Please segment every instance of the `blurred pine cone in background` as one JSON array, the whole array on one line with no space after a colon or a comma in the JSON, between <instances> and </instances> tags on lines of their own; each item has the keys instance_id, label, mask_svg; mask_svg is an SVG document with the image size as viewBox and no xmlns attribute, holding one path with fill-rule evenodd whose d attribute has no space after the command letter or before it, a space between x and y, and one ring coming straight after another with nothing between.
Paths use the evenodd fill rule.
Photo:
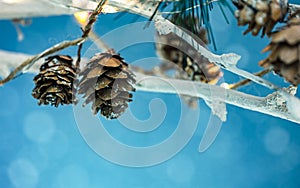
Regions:
<instances>
[{"instance_id":1,"label":"blurred pine cone in background","mask_svg":"<svg viewBox=\"0 0 300 188\"><path fill-rule=\"evenodd\" d=\"M39 100L39 105L43 104L47 105L50 104L56 107L58 107L60 103L61 105L66 104L70 104L74 102L74 96L72 91L73 85L74 80L76 76L76 71L72 64L72 57L65 55L54 55L56 56L51 56L46 59L44 64L40 68L40 73L34 77L34 82L36 85L32 93L33 97Z\"/></svg>"},{"instance_id":2,"label":"blurred pine cone in background","mask_svg":"<svg viewBox=\"0 0 300 188\"><path fill-rule=\"evenodd\" d=\"M208 59L202 56L189 44L175 34L174 33L170 33L166 35L159 35L157 32L156 41L156 50L158 55L164 59L162 60L176 64L178 68L182 70L186 73L189 80L199 81L207 83L215 84L219 79L223 75L219 67L212 63L208 61ZM171 19L172 22L182 27L186 32L191 33L190 31L194 32L191 34L196 41L204 47L205 47L208 42L205 29L199 27L197 19L192 17L186 20L181 20L184 19L179 16L174 15Z\"/></svg>"},{"instance_id":3,"label":"blurred pine cone in background","mask_svg":"<svg viewBox=\"0 0 300 188\"><path fill-rule=\"evenodd\" d=\"M238 24L243 26L248 24L248 29L243 33L246 34L252 31L252 35L257 36L262 28L262 35L263 37L266 33L269 37L271 33L275 25L275 24L284 19L288 9L288 0L259 0L261 1L253 0L233 0L234 5L239 9L235 11L235 15L238 20Z\"/></svg>"},{"instance_id":4,"label":"blurred pine cone in background","mask_svg":"<svg viewBox=\"0 0 300 188\"><path fill-rule=\"evenodd\" d=\"M175 34L174 33L170 33L166 35L159 35L157 32L156 39L156 51L159 56L163 58L163 63L175 65L177 72L176 78L189 80L198 81L211 84L216 84L223 74L218 66L210 62L189 44ZM188 33L201 45L205 47L208 42L206 29L200 27L198 19L190 15L187 17L182 17L182 15L176 14L171 17L171 21L175 24L182 27L183 30ZM183 98L189 107L196 108L198 102L198 98L183 96Z\"/></svg>"},{"instance_id":5,"label":"blurred pine cone in background","mask_svg":"<svg viewBox=\"0 0 300 188\"><path fill-rule=\"evenodd\" d=\"M263 51L271 51L270 55L266 59L259 62L260 66L266 67L273 66L274 71L281 76L291 83L296 86L300 83L300 18L292 18L287 24L287 25L283 27L278 31L272 34L271 37L272 37L271 42Z\"/></svg>"},{"instance_id":6,"label":"blurred pine cone in background","mask_svg":"<svg viewBox=\"0 0 300 188\"><path fill-rule=\"evenodd\" d=\"M118 55L111 52L97 54L90 59L83 71L78 75L82 77L79 82L79 87L78 94L82 94L85 99L84 106L92 101L92 109L94 114L96 114L100 111L101 115L102 115L109 119L113 119L117 118L125 111L128 106L128 102L132 101L132 96L131 91L135 91L133 85L135 81L133 73L128 70L128 64L124 62L122 58Z\"/></svg>"}]
</instances>

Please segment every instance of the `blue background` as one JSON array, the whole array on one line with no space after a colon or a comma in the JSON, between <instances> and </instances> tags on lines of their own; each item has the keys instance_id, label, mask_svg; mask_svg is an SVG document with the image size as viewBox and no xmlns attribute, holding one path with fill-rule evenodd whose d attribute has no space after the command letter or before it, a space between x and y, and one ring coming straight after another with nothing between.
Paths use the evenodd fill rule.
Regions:
<instances>
[{"instance_id":1,"label":"blue background","mask_svg":"<svg viewBox=\"0 0 300 188\"><path fill-rule=\"evenodd\" d=\"M300 171L300 127L296 124L277 118L228 105L228 116L214 144L204 153L198 153L198 146L210 116L210 110L201 100L199 103L201 111L197 131L183 150L170 160L156 166L140 168L126 167L111 163L100 157L86 144L77 127L71 106L64 106L57 108L38 106L36 100L30 95L33 88L33 74L26 74L0 87L0 187L6 188L15 187L29 188L34 187L74 187L173 187L299 187L300 183L299 175ZM80 29L72 16L57 16L59 17L33 18L30 26L22 27L25 39L18 43L15 29L10 21L0 21L0 49L35 54L63 40L75 39L81 35ZM116 121L108 121L101 119L108 131L114 136L128 144L137 145L146 139L150 140L150 144L157 143L170 135L176 128L180 111L180 101L177 96L142 92L136 92L130 107L134 114L141 119L147 119L149 115L148 105L152 98L162 98L167 108L166 118L158 132L144 133L131 132ZM256 72L262 69L256 63L267 56L260 51L269 43L267 38L254 37L249 35L243 37L242 33L245 28L236 26L236 21L232 15L228 13L230 24L226 24L217 7L213 10L211 23L213 27L218 49L215 53L235 52L243 56L238 66L248 71ZM115 20L115 15L106 14L100 16L94 28L96 33L101 36L113 29L132 22L147 20L129 14ZM129 62L155 55L154 46L146 44L136 46L141 53L135 54L135 45L120 53ZM264 96L272 91L254 84L239 89L244 92L260 96ZM224 80L228 83L236 82L242 78L225 71ZM264 77L282 86L286 86L282 79L270 74ZM71 47L61 52L75 56L77 48ZM92 42L86 42L84 46L83 52L87 51ZM136 37L129 32L124 33L124 37Z\"/></svg>"}]
</instances>

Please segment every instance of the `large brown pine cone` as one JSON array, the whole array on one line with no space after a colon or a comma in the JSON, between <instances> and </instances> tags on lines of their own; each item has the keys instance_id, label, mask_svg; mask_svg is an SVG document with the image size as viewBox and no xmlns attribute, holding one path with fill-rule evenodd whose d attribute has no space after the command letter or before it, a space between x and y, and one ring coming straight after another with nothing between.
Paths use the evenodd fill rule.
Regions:
<instances>
[{"instance_id":1,"label":"large brown pine cone","mask_svg":"<svg viewBox=\"0 0 300 188\"><path fill-rule=\"evenodd\" d=\"M72 90L74 80L76 76L76 71L72 64L73 59L69 56L63 55L56 55L47 58L44 63L40 68L40 73L34 77L34 82L36 85L32 93L33 97L39 100L39 105L43 104L47 105L50 104L56 107L58 107L60 103L61 105L66 104L70 104L74 102L74 96Z\"/></svg>"},{"instance_id":2,"label":"large brown pine cone","mask_svg":"<svg viewBox=\"0 0 300 188\"><path fill-rule=\"evenodd\" d=\"M262 28L262 35L263 37L266 33L269 37L276 23L283 20L288 10L288 0L235 0L233 2L238 9L235 13L235 15L238 20L238 25L248 25L248 29L243 33L246 34L252 31L252 35L257 36Z\"/></svg>"},{"instance_id":3,"label":"large brown pine cone","mask_svg":"<svg viewBox=\"0 0 300 188\"><path fill-rule=\"evenodd\" d=\"M125 111L128 106L128 102L132 101L132 95L130 92L135 90L133 86L135 82L133 73L128 70L128 66L119 55L111 53L101 53L97 54L90 59L85 68L80 74L81 78L79 82L79 87L78 94L84 94L85 101L84 106L92 101L92 109L94 114L96 114L100 111L101 115L105 116L106 118L113 119L117 118Z\"/></svg>"},{"instance_id":4,"label":"large brown pine cone","mask_svg":"<svg viewBox=\"0 0 300 188\"><path fill-rule=\"evenodd\" d=\"M264 67L273 66L274 71L281 76L291 83L296 86L300 83L300 18L294 18L289 21L287 25L283 27L278 31L272 34L272 38L271 43L262 51L271 51L271 52L267 59L260 61L259 64Z\"/></svg>"}]
</instances>

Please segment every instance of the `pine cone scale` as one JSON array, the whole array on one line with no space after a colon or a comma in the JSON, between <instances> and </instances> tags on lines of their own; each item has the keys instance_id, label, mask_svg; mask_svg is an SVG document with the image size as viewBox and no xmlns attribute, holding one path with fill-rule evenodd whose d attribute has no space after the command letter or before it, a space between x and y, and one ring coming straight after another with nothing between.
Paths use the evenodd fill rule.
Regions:
<instances>
[{"instance_id":1,"label":"pine cone scale","mask_svg":"<svg viewBox=\"0 0 300 188\"><path fill-rule=\"evenodd\" d=\"M113 79L119 78L123 78L121 79L125 78L128 78L128 74L126 72L122 72L122 70L120 69L110 69L112 70L108 70L105 75L111 78L115 78Z\"/></svg>"},{"instance_id":2,"label":"pine cone scale","mask_svg":"<svg viewBox=\"0 0 300 188\"><path fill-rule=\"evenodd\" d=\"M288 66L288 64L292 64L294 62L299 58L298 53L298 49L291 46L286 45L282 45L280 48L279 54L278 55L281 61L284 61Z\"/></svg>"},{"instance_id":3,"label":"pine cone scale","mask_svg":"<svg viewBox=\"0 0 300 188\"><path fill-rule=\"evenodd\" d=\"M108 86L107 85L111 83L112 81L113 83L113 80L108 78L104 76L104 77L101 78L100 76L95 84L95 85L94 89L99 90L104 88Z\"/></svg>"},{"instance_id":4,"label":"pine cone scale","mask_svg":"<svg viewBox=\"0 0 300 188\"><path fill-rule=\"evenodd\" d=\"M300 42L300 31L299 26L295 25L296 26L292 26L287 30L283 30L279 32L273 34L272 37L272 41L273 43L286 42L291 45L295 45L296 43Z\"/></svg>"},{"instance_id":5,"label":"pine cone scale","mask_svg":"<svg viewBox=\"0 0 300 188\"><path fill-rule=\"evenodd\" d=\"M92 70L90 71L89 72L86 77L87 78L92 78L97 77L97 76L102 74L107 71L108 70L106 70L102 67L97 67Z\"/></svg>"}]
</instances>

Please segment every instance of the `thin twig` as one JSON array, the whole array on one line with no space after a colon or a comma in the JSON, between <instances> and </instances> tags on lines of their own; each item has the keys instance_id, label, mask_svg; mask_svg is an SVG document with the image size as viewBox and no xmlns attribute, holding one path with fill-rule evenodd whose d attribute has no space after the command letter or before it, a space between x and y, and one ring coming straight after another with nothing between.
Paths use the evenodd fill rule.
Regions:
<instances>
[{"instance_id":1,"label":"thin twig","mask_svg":"<svg viewBox=\"0 0 300 188\"><path fill-rule=\"evenodd\" d=\"M251 80L247 79L245 79L236 83L232 84L229 85L229 89L236 89L247 84L251 82ZM265 69L259 72L254 74L255 75L261 77L272 71L272 69Z\"/></svg>"},{"instance_id":2,"label":"thin twig","mask_svg":"<svg viewBox=\"0 0 300 188\"><path fill-rule=\"evenodd\" d=\"M17 74L21 71L26 67L28 69L39 59L56 52L66 48L70 46L74 46L79 44L79 52L78 50L79 56L79 61L80 63L80 51L82 47L82 43L85 42L85 41L88 36L88 35L92 28L93 24L96 20L96 16L101 13L101 7L105 4L106 0L102 0L98 5L97 7L90 17L89 21L84 30L82 37L71 41L64 41L55 45L36 55L26 60L12 71L7 77L1 80L0 81L0 86L15 78ZM78 64L79 67L79 63Z\"/></svg>"},{"instance_id":3,"label":"thin twig","mask_svg":"<svg viewBox=\"0 0 300 188\"><path fill-rule=\"evenodd\" d=\"M7 77L1 80L0 81L0 86L1 86L14 78L17 74L18 73L24 69L25 67L30 68L35 62L41 58L51 54L55 52L59 51L70 46L74 46L84 42L85 39L81 38L80 38L70 41L64 41L51 47L44 51L26 60L12 71Z\"/></svg>"},{"instance_id":4,"label":"thin twig","mask_svg":"<svg viewBox=\"0 0 300 188\"><path fill-rule=\"evenodd\" d=\"M89 18L88 22L84 28L83 31L82 38L87 38L89 34L92 29L93 24L96 22L96 17L101 13L103 5L105 4L107 0L101 0L94 11L92 13ZM81 43L78 48L77 55L78 57L76 63L76 68L79 68L81 59L81 52L83 44L84 43Z\"/></svg>"}]
</instances>

